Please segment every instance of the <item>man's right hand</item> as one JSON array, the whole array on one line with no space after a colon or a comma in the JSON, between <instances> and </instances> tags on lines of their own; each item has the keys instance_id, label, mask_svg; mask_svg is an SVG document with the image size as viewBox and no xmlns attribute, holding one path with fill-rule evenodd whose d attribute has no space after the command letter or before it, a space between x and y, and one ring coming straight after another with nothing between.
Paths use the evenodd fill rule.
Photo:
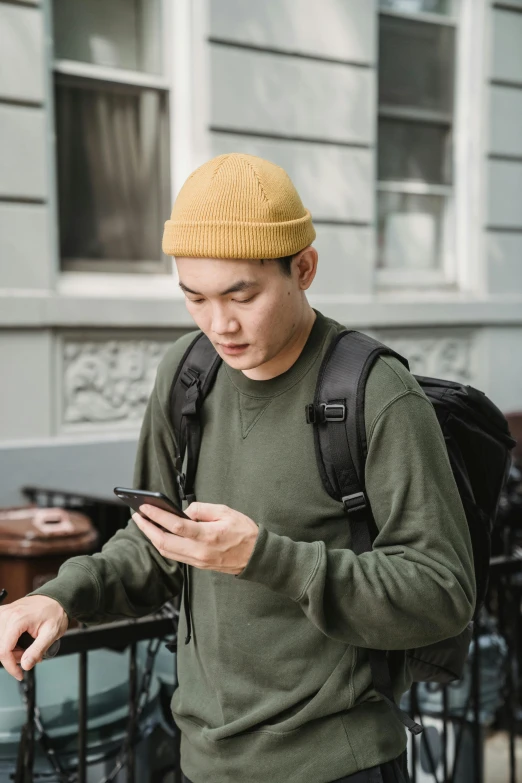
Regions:
<instances>
[{"instance_id":1,"label":"man's right hand","mask_svg":"<svg viewBox=\"0 0 522 783\"><path fill-rule=\"evenodd\" d=\"M6 670L19 681L24 678L19 663L26 672L33 668L36 663L42 660L43 655L53 642L63 636L68 627L69 619L61 605L56 601L46 596L37 595L23 598L0 608L0 661ZM25 651L17 647L18 639L25 631L34 638L34 642Z\"/></svg>"}]
</instances>

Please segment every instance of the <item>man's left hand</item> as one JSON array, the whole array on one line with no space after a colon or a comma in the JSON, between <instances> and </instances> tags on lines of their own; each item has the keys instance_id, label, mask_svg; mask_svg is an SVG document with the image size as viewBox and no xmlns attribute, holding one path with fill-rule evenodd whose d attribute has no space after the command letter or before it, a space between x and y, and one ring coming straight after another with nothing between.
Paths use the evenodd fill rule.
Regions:
<instances>
[{"instance_id":1,"label":"man's left hand","mask_svg":"<svg viewBox=\"0 0 522 783\"><path fill-rule=\"evenodd\" d=\"M140 506L140 511L154 522L149 521L136 511L132 516L136 524L163 557L185 563L201 569L212 570L237 575L244 569L253 550L258 533L258 528L255 522L247 516L224 505L194 502L185 511L190 520L184 519L172 513L147 504Z\"/></svg>"}]
</instances>

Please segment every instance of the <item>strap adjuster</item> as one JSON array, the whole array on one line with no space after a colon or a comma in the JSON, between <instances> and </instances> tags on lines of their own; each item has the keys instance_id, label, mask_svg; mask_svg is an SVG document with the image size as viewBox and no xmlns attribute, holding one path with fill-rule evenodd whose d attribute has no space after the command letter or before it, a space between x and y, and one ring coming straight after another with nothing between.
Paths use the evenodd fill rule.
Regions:
<instances>
[{"instance_id":1,"label":"strap adjuster","mask_svg":"<svg viewBox=\"0 0 522 783\"><path fill-rule=\"evenodd\" d=\"M192 383L187 389L185 396L185 402L181 410L182 416L196 416L198 412L198 408L200 400L201 389L200 387L199 378L195 378Z\"/></svg>"},{"instance_id":2,"label":"strap adjuster","mask_svg":"<svg viewBox=\"0 0 522 783\"><path fill-rule=\"evenodd\" d=\"M184 387L188 389L196 382L199 380L199 373L195 370L189 367L183 371L180 377L180 380Z\"/></svg>"},{"instance_id":3,"label":"strap adjuster","mask_svg":"<svg viewBox=\"0 0 522 783\"><path fill-rule=\"evenodd\" d=\"M345 511L349 514L366 509L368 505L367 502L366 497L364 492L359 492L342 497L342 500Z\"/></svg>"},{"instance_id":4,"label":"strap adjuster","mask_svg":"<svg viewBox=\"0 0 522 783\"><path fill-rule=\"evenodd\" d=\"M176 479L178 486L179 493L182 500L186 500L186 493L185 489L186 481L186 475L182 472L176 473Z\"/></svg>"},{"instance_id":5,"label":"strap adjuster","mask_svg":"<svg viewBox=\"0 0 522 783\"><path fill-rule=\"evenodd\" d=\"M342 403L321 403L316 406L312 403L305 406L306 420L309 424L332 422L344 422L346 418L346 405Z\"/></svg>"},{"instance_id":6,"label":"strap adjuster","mask_svg":"<svg viewBox=\"0 0 522 783\"><path fill-rule=\"evenodd\" d=\"M345 421L346 415L346 406L341 403L323 403L319 406L322 412L322 416L324 421L342 422Z\"/></svg>"}]
</instances>

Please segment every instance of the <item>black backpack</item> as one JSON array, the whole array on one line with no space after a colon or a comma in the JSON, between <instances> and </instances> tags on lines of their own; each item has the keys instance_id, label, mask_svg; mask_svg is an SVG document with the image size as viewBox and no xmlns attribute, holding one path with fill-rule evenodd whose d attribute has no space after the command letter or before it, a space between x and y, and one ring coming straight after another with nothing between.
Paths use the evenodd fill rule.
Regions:
<instances>
[{"instance_id":1,"label":"black backpack","mask_svg":"<svg viewBox=\"0 0 522 783\"><path fill-rule=\"evenodd\" d=\"M364 468L367 452L364 406L365 387L370 370L380 355L394 356L409 370L408 361L387 346L360 332L349 330L338 334L329 347L319 370L314 401L306 406L302 421L313 426L317 463L324 487L330 496L342 503L351 527L353 551L357 554L370 551L377 531L365 490ZM510 450L516 445L503 414L482 392L472 387L449 381L419 376L414 376L433 405L444 436L451 465L466 515L472 542L477 593L476 613L484 601L487 588L492 531L502 490L511 464ZM176 467L181 497L190 502L195 501L194 484L201 440L200 407L211 389L222 360L206 337L200 333L190 345L180 363L172 384L170 400L172 421L178 447ZM414 681L449 683L461 677L472 637L472 623L458 636L429 646L407 651L409 669ZM399 709L394 700L388 654L381 650L368 650L374 686L412 733L420 733L421 727ZM188 571L185 567L185 608L190 638Z\"/></svg>"}]
</instances>

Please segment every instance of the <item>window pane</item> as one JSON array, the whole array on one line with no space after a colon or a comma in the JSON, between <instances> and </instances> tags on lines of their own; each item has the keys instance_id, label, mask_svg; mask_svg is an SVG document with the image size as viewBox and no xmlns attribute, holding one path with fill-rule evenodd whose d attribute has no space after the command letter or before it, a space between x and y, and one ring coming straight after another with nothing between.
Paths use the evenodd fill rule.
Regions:
<instances>
[{"instance_id":1,"label":"window pane","mask_svg":"<svg viewBox=\"0 0 522 783\"><path fill-rule=\"evenodd\" d=\"M55 0L53 4L55 57L59 59L69 59L104 66L157 73L161 73L161 48L158 44L161 40L160 0L90 0Z\"/></svg>"},{"instance_id":2,"label":"window pane","mask_svg":"<svg viewBox=\"0 0 522 783\"><path fill-rule=\"evenodd\" d=\"M58 82L56 90L56 109L61 255L63 259L130 261L161 261L162 226L169 209L168 180L167 104L165 95L157 91L120 88L93 83L89 86Z\"/></svg>"},{"instance_id":3,"label":"window pane","mask_svg":"<svg viewBox=\"0 0 522 783\"><path fill-rule=\"evenodd\" d=\"M454 28L383 15L380 19L379 70L379 102L384 105L417 108L452 114L453 100L454 56Z\"/></svg>"},{"instance_id":4,"label":"window pane","mask_svg":"<svg viewBox=\"0 0 522 783\"><path fill-rule=\"evenodd\" d=\"M440 252L444 203L445 199L441 196L414 195L402 193L379 192L378 197L378 233L379 253L378 266L388 268L437 269Z\"/></svg>"},{"instance_id":5,"label":"window pane","mask_svg":"<svg viewBox=\"0 0 522 783\"><path fill-rule=\"evenodd\" d=\"M378 180L406 181L418 181L435 184L451 184L451 132L446 126L382 119L379 122L378 153Z\"/></svg>"},{"instance_id":6,"label":"window pane","mask_svg":"<svg viewBox=\"0 0 522 783\"><path fill-rule=\"evenodd\" d=\"M427 13L450 14L452 10L451 7L452 3L451 0L380 0L379 4L381 9L386 10L392 10L407 13Z\"/></svg>"}]
</instances>

